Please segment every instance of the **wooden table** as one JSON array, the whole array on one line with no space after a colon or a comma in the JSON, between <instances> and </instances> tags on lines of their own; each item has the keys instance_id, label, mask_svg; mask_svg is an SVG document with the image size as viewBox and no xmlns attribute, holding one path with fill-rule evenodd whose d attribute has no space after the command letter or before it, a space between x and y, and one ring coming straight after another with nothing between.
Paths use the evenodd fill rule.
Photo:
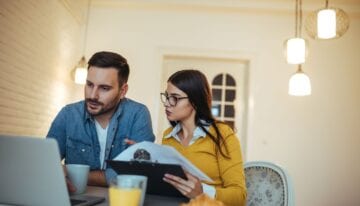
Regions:
<instances>
[{"instance_id":1,"label":"wooden table","mask_svg":"<svg viewBox=\"0 0 360 206\"><path fill-rule=\"evenodd\" d=\"M145 199L144 206L178 206L182 203L186 203L187 201L186 199L180 198L162 196L152 195L146 195ZM102 187L97 187L89 186L87 189L86 194L89 195L97 196L101 197L105 197L105 202L103 202L97 205L98 206L107 206L109 205L108 198L108 188Z\"/></svg>"}]
</instances>

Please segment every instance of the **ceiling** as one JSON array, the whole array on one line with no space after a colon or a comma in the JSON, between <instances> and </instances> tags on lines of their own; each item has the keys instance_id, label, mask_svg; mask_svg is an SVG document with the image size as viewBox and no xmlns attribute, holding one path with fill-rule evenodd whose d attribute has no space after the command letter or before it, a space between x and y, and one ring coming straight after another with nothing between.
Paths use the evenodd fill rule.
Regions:
<instances>
[{"instance_id":1,"label":"ceiling","mask_svg":"<svg viewBox=\"0 0 360 206\"><path fill-rule=\"evenodd\" d=\"M92 0L92 5L97 6L125 6L123 5L132 6L148 6L152 7L156 6L167 7L193 7L191 8L200 7L212 8L235 9L258 10L267 11L287 11L289 12L293 10L295 4L295 0ZM360 0L329 0L329 6L332 7L340 8L348 12L356 14L357 16L360 15ZM325 6L325 0L302 0L303 7L302 7L304 11L313 11L321 8Z\"/></svg>"}]
</instances>

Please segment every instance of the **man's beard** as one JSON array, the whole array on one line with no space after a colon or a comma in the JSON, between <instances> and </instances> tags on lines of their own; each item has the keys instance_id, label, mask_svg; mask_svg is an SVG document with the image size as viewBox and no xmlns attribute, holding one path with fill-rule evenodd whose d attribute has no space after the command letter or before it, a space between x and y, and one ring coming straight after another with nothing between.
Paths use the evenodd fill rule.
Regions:
<instances>
[{"instance_id":1,"label":"man's beard","mask_svg":"<svg viewBox=\"0 0 360 206\"><path fill-rule=\"evenodd\" d=\"M86 109L89 114L91 114L92 117L93 115L93 117L102 115L108 113L108 112L113 110L117 105L117 103L115 103L112 107L108 108L104 108L104 103L96 100L97 99L93 99L87 98L85 100L86 105ZM97 104L95 105L100 106L100 110L99 111L94 113L94 112L89 111L87 103Z\"/></svg>"}]
</instances>

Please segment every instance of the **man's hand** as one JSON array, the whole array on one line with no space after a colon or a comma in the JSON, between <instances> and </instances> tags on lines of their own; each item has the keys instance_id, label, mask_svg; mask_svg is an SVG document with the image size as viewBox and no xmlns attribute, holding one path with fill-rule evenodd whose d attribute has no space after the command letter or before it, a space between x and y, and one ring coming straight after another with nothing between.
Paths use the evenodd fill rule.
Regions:
<instances>
[{"instance_id":1,"label":"man's hand","mask_svg":"<svg viewBox=\"0 0 360 206\"><path fill-rule=\"evenodd\" d=\"M95 171L90 171L89 174L88 181L88 185L95 186L99 186L106 187L107 185L106 179L105 176L105 172L102 170L93 170Z\"/></svg>"},{"instance_id":2,"label":"man's hand","mask_svg":"<svg viewBox=\"0 0 360 206\"><path fill-rule=\"evenodd\" d=\"M124 138L124 143L128 145L132 145L137 143L136 142L128 138L126 138L125 140Z\"/></svg>"},{"instance_id":3,"label":"man's hand","mask_svg":"<svg viewBox=\"0 0 360 206\"><path fill-rule=\"evenodd\" d=\"M76 188L71 182L67 176L67 172L66 167L65 165L62 165L63 170L67 186L67 188L69 192L69 193L73 193L76 192Z\"/></svg>"}]
</instances>

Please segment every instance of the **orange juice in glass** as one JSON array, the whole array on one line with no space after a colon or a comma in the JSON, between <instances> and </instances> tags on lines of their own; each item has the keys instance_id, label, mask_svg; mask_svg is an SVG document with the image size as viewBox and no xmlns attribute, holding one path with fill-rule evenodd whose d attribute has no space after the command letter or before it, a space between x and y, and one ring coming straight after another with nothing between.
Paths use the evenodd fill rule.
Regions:
<instances>
[{"instance_id":1,"label":"orange juice in glass","mask_svg":"<svg viewBox=\"0 0 360 206\"><path fill-rule=\"evenodd\" d=\"M135 188L122 188L110 187L109 192L109 196L110 206L138 206L141 198L141 189Z\"/></svg>"},{"instance_id":2,"label":"orange juice in glass","mask_svg":"<svg viewBox=\"0 0 360 206\"><path fill-rule=\"evenodd\" d=\"M143 198L142 196L145 191L144 192L144 183L145 185L145 189L146 191L146 184L147 178L138 178L138 176L134 175L118 175L115 180L110 183L109 192L109 198L110 206L141 206L143 203Z\"/></svg>"}]
</instances>

